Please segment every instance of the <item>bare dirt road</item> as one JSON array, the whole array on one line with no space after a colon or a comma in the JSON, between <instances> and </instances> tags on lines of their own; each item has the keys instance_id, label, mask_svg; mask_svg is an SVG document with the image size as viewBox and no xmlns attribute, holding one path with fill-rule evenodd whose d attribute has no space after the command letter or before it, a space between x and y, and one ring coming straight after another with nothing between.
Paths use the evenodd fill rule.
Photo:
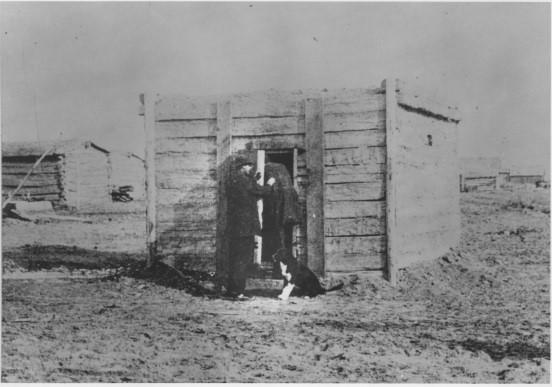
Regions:
<instances>
[{"instance_id":1,"label":"bare dirt road","mask_svg":"<svg viewBox=\"0 0 552 387\"><path fill-rule=\"evenodd\" d=\"M160 285L152 280L130 276L110 276L117 266L144 257L141 219L103 220L97 217L95 224L38 224L3 221L2 346L2 382L337 382L548 383L550 379L550 234L549 191L541 189L462 194L462 241L458 249L434 261L400 271L398 287L392 288L382 279L355 275L347 277L344 289L313 299L292 298L287 302L278 301L273 294L257 294L252 301L236 302ZM61 275L42 280L44 273L67 273L69 267L76 276ZM63 247L40 247L44 243ZM109 270L97 271L98 265Z\"/></svg>"}]
</instances>

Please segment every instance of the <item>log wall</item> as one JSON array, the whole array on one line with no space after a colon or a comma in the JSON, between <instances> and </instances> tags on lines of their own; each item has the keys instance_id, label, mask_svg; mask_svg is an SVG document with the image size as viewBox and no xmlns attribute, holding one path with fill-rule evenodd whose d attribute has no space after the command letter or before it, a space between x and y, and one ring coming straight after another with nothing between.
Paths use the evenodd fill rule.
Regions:
<instances>
[{"instance_id":1,"label":"log wall","mask_svg":"<svg viewBox=\"0 0 552 387\"><path fill-rule=\"evenodd\" d=\"M62 156L55 155L45 157L28 178L20 190L15 196L16 199L30 198L32 200L47 200L51 201L56 205L60 204L63 197L62 192L63 189L61 180ZM22 156L18 157L4 157L2 161L2 189L3 195L7 195L11 192L14 191L39 157L39 156Z\"/></svg>"}]
</instances>

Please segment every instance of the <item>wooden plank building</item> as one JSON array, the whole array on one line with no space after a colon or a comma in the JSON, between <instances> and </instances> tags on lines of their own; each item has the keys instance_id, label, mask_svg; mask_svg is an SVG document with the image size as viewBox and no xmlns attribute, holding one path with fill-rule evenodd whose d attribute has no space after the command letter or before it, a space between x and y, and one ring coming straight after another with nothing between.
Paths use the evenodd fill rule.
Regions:
<instances>
[{"instance_id":1,"label":"wooden plank building","mask_svg":"<svg viewBox=\"0 0 552 387\"><path fill-rule=\"evenodd\" d=\"M81 211L93 211L103 207L110 198L108 190L108 151L90 141L70 140L57 143L54 148L43 160L29 177L15 198L25 200L44 200L51 201L55 207L64 207ZM2 191L4 198L16 188L38 158L55 144L45 142L41 143L31 142L8 143L2 143Z\"/></svg>"},{"instance_id":2,"label":"wooden plank building","mask_svg":"<svg viewBox=\"0 0 552 387\"><path fill-rule=\"evenodd\" d=\"M216 97L158 96L147 95L141 108L145 118L147 145L146 167L147 171L150 252L157 257L172 257L179 265L198 270L222 270L221 261L225 259L226 249L222 242L226 231L224 181L228 161L237 154L251 154L258 150L265 150L265 162L280 162L288 167L305 213L302 223L293 231L294 254L318 274L370 271L385 272L392 281L397 269L417 261L439 257L459 241L458 164L456 151L458 118L456 109L425 98L398 80L388 80L376 88L286 92L273 90Z\"/></svg>"},{"instance_id":3,"label":"wooden plank building","mask_svg":"<svg viewBox=\"0 0 552 387\"><path fill-rule=\"evenodd\" d=\"M501 162L499 157L466 157L460 159L460 192L466 192L476 190L480 191L489 190L493 190L499 188L499 172L501 169Z\"/></svg>"}]
</instances>

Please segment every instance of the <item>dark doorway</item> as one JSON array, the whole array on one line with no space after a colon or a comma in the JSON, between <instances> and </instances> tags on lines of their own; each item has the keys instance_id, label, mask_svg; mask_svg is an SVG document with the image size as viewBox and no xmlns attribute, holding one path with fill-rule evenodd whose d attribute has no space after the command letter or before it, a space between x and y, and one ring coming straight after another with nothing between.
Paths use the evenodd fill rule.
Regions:
<instances>
[{"instance_id":1,"label":"dark doorway","mask_svg":"<svg viewBox=\"0 0 552 387\"><path fill-rule=\"evenodd\" d=\"M288 226L280 230L275 230L268 227L263 227L263 245L261 262L263 269L272 270L272 255L278 248L283 247L289 248L291 253L291 248L293 241L293 226ZM284 165L291 179L291 185L295 184L296 172L296 152L292 149L284 150L266 150L265 159L266 164L279 164ZM271 224L270 214L263 211L263 225ZM265 183L267 179L267 173L265 173Z\"/></svg>"}]
</instances>

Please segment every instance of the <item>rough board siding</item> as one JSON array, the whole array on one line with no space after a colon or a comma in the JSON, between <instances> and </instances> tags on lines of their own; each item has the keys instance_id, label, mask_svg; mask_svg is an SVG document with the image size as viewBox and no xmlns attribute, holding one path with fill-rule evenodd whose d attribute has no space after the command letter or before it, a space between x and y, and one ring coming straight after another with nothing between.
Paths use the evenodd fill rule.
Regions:
<instances>
[{"instance_id":1,"label":"rough board siding","mask_svg":"<svg viewBox=\"0 0 552 387\"><path fill-rule=\"evenodd\" d=\"M392 178L399 182L395 185L396 193L396 211L397 227L395 244L398 248L395 265L401 268L419 261L436 258L458 243L460 232L459 211L458 166L456 145L457 141L457 124L439 118L403 108L399 106L396 111L398 131L396 135L394 153L394 170Z\"/></svg>"},{"instance_id":2,"label":"rough board siding","mask_svg":"<svg viewBox=\"0 0 552 387\"><path fill-rule=\"evenodd\" d=\"M217 199L216 186L216 141L215 132L216 120L206 119L202 120L184 120L155 122L155 153L157 201L157 225L158 253L162 256L173 256L182 267L198 270L214 270L214 259L216 239L216 205ZM163 110L158 113L163 116Z\"/></svg>"},{"instance_id":3,"label":"rough board siding","mask_svg":"<svg viewBox=\"0 0 552 387\"><path fill-rule=\"evenodd\" d=\"M325 240L326 272L340 272L366 270L380 270L384 267L386 250L384 205L385 193L385 122L384 95L378 91L366 91L357 95L358 100L353 104L343 103L338 97L325 101L324 112L325 158Z\"/></svg>"}]
</instances>

